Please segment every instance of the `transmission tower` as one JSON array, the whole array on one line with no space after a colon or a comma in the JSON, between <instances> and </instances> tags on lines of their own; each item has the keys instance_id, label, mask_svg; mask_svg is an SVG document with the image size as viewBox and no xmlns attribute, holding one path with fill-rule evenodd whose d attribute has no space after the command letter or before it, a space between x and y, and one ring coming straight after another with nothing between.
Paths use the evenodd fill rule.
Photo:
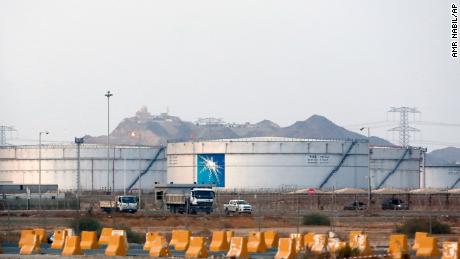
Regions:
<instances>
[{"instance_id":1,"label":"transmission tower","mask_svg":"<svg viewBox=\"0 0 460 259\"><path fill-rule=\"evenodd\" d=\"M17 130L13 127L12 126L0 125L0 146L4 146L9 145L7 142L7 132L12 132Z\"/></svg>"},{"instance_id":2,"label":"transmission tower","mask_svg":"<svg viewBox=\"0 0 460 259\"><path fill-rule=\"evenodd\" d=\"M420 130L409 125L409 114L412 113L420 113L420 112L417 108L405 107L391 107L390 111L388 112L398 113L400 114L399 125L399 126L388 130L391 131L395 131L399 132L399 141L401 146L405 147L409 146L410 140L410 133L413 132L419 132Z\"/></svg>"}]
</instances>

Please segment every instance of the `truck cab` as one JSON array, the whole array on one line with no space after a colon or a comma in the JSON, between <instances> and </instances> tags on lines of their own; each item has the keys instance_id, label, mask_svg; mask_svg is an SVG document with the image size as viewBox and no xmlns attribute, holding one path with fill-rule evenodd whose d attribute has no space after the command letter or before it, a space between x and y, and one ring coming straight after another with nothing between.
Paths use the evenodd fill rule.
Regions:
<instances>
[{"instance_id":1,"label":"truck cab","mask_svg":"<svg viewBox=\"0 0 460 259\"><path fill-rule=\"evenodd\" d=\"M117 210L121 212L128 212L133 213L137 212L138 208L138 197L136 196L132 196L124 195L122 196L117 196Z\"/></svg>"},{"instance_id":2,"label":"truck cab","mask_svg":"<svg viewBox=\"0 0 460 259\"><path fill-rule=\"evenodd\" d=\"M204 212L208 214L212 213L214 201L214 193L212 185L192 184L168 184L166 185L159 185L155 186L155 200L163 206L164 206L172 213L188 213L195 214L199 212Z\"/></svg>"}]
</instances>

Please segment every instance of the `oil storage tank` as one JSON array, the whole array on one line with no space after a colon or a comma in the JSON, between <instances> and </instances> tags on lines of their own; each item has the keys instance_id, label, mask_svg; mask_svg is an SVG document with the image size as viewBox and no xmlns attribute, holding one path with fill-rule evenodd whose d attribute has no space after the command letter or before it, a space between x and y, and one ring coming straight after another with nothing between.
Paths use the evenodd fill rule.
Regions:
<instances>
[{"instance_id":1,"label":"oil storage tank","mask_svg":"<svg viewBox=\"0 0 460 259\"><path fill-rule=\"evenodd\" d=\"M430 164L425 166L425 173L422 177L422 187L426 188L447 189L451 189L460 188L460 164L451 164L445 163L447 164Z\"/></svg>"},{"instance_id":2,"label":"oil storage tank","mask_svg":"<svg viewBox=\"0 0 460 259\"><path fill-rule=\"evenodd\" d=\"M369 149L370 157L370 163L371 185L373 189L387 188L398 189L416 189L420 188L420 170L423 163L423 154L426 150L424 148L414 147L400 147L396 146L392 147L382 147L374 146Z\"/></svg>"},{"instance_id":3,"label":"oil storage tank","mask_svg":"<svg viewBox=\"0 0 460 259\"><path fill-rule=\"evenodd\" d=\"M82 190L120 190L132 188L136 189L140 188L151 190L156 183L163 185L166 181L166 166L165 147L109 146L110 158L107 163L107 145L82 144L80 151L80 185ZM39 145L23 146L14 146L0 147L0 184L39 184L39 164L41 160L41 172L42 184L57 184L60 190L77 190L77 145L41 145L41 159L39 159Z\"/></svg>"},{"instance_id":4,"label":"oil storage tank","mask_svg":"<svg viewBox=\"0 0 460 259\"><path fill-rule=\"evenodd\" d=\"M182 183L214 184L219 187L226 188L277 188L289 186L296 187L309 187L325 189L353 187L354 188L368 188L368 140L333 140L299 139L272 137L258 137L256 138L230 139L178 142L169 142L167 146L167 183Z\"/></svg>"}]
</instances>

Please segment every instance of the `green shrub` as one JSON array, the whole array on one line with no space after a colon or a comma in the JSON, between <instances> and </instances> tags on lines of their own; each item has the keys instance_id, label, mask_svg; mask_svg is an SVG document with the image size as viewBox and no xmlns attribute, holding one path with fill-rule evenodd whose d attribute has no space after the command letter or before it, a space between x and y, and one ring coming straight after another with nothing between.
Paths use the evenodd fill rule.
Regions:
<instances>
[{"instance_id":1,"label":"green shrub","mask_svg":"<svg viewBox=\"0 0 460 259\"><path fill-rule=\"evenodd\" d=\"M124 230L125 230L127 235L127 239L129 243L135 243L140 244L145 243L145 235L140 234L136 232L132 231L132 229L128 226L120 225L122 226L117 226L117 227L113 229Z\"/></svg>"},{"instance_id":2,"label":"green shrub","mask_svg":"<svg viewBox=\"0 0 460 259\"><path fill-rule=\"evenodd\" d=\"M337 252L337 258L347 258L357 256L359 255L359 249L357 248L351 248L348 243L347 243L345 247L340 248Z\"/></svg>"},{"instance_id":3,"label":"green shrub","mask_svg":"<svg viewBox=\"0 0 460 259\"><path fill-rule=\"evenodd\" d=\"M329 226L330 224L330 220L328 216L323 214L316 213L313 213L303 216L302 224L305 225L312 225Z\"/></svg>"},{"instance_id":4,"label":"green shrub","mask_svg":"<svg viewBox=\"0 0 460 259\"><path fill-rule=\"evenodd\" d=\"M102 227L100 223L97 219L90 217L82 217L80 218L75 218L75 219L71 221L71 225L70 227L74 229L77 234L80 234L81 231L95 231L99 234L101 230Z\"/></svg>"},{"instance_id":5,"label":"green shrub","mask_svg":"<svg viewBox=\"0 0 460 259\"><path fill-rule=\"evenodd\" d=\"M396 232L408 235L410 237L414 237L416 231L417 232L430 232L429 225L430 227L429 219L412 219L407 221L403 224L397 227L396 228ZM451 233L451 229L449 225L445 223L439 221L435 219L432 219L432 224L431 222L432 229L431 233L434 234L447 234Z\"/></svg>"}]
</instances>

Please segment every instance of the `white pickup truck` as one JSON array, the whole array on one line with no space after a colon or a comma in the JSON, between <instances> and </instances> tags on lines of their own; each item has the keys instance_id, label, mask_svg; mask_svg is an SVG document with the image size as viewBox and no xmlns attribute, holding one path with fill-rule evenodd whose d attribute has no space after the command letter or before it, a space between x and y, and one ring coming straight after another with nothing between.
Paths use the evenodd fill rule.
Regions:
<instances>
[{"instance_id":1,"label":"white pickup truck","mask_svg":"<svg viewBox=\"0 0 460 259\"><path fill-rule=\"evenodd\" d=\"M231 200L227 203L229 204L224 204L224 210L227 215L236 213L241 214L245 213L250 214L252 213L252 206L244 200Z\"/></svg>"},{"instance_id":2,"label":"white pickup truck","mask_svg":"<svg viewBox=\"0 0 460 259\"><path fill-rule=\"evenodd\" d=\"M113 211L135 213L138 209L138 197L136 196L128 195L125 195L121 196L117 196L115 200L116 201L110 200L101 200L99 203L101 210L107 213L109 213Z\"/></svg>"}]
</instances>

